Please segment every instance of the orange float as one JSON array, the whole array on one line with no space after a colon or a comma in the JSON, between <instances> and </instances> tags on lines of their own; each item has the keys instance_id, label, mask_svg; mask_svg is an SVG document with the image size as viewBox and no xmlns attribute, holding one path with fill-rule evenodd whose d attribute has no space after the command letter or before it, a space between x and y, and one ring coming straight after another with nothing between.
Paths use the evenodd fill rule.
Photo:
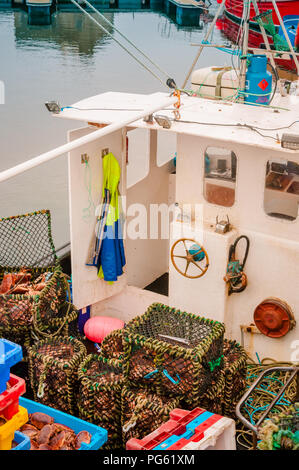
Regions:
<instances>
[{"instance_id":1,"label":"orange float","mask_svg":"<svg viewBox=\"0 0 299 470\"><path fill-rule=\"evenodd\" d=\"M254 313L254 321L257 327L261 333L269 337L275 338L279 338L284 336L295 326L295 321L291 310L289 306L284 302L279 299L271 298L266 299L257 306Z\"/></svg>"}]
</instances>

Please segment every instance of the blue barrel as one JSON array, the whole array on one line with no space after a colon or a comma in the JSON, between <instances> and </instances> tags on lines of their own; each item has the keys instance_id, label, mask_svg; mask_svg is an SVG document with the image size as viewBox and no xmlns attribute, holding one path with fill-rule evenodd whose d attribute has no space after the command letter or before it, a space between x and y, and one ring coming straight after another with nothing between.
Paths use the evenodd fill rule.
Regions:
<instances>
[{"instance_id":1,"label":"blue barrel","mask_svg":"<svg viewBox=\"0 0 299 470\"><path fill-rule=\"evenodd\" d=\"M248 61L249 63L246 75L246 84L245 88L246 92L251 93L247 95L245 93L245 103L250 104L257 104L268 105L270 100L272 89L272 77L271 73L267 71L267 57L264 55L248 55Z\"/></svg>"}]
</instances>

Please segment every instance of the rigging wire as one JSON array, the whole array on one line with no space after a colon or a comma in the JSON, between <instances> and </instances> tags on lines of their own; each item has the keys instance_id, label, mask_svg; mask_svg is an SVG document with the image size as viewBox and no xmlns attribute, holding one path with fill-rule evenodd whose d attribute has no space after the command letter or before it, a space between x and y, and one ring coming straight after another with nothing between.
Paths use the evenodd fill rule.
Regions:
<instances>
[{"instance_id":1,"label":"rigging wire","mask_svg":"<svg viewBox=\"0 0 299 470\"><path fill-rule=\"evenodd\" d=\"M140 49L125 35L111 22L99 11L87 0L83 0L88 7L93 11L104 21L111 27L123 38L134 48L142 55L154 66L164 75L168 78L171 76L167 73L146 54Z\"/></svg>"},{"instance_id":2,"label":"rigging wire","mask_svg":"<svg viewBox=\"0 0 299 470\"><path fill-rule=\"evenodd\" d=\"M259 131L274 131L288 129L294 125L295 124L299 122L299 120L294 121L290 124L287 126L285 126L277 128L263 128L247 124L237 123L221 123L205 122L189 120L185 120L173 118L169 118L171 121L180 123L193 124L203 125L208 126L229 127L233 127L246 128L251 130L257 133L262 137L271 139L277 142L277 137L275 137L263 134Z\"/></svg>"},{"instance_id":3,"label":"rigging wire","mask_svg":"<svg viewBox=\"0 0 299 470\"><path fill-rule=\"evenodd\" d=\"M170 78L167 79L166 83L162 80L160 76L159 76L145 64L140 60L125 46L117 39L101 24L89 13L75 0L69 0L87 16L106 34L112 39L123 49L137 62L146 70L159 81L162 85L167 87L168 88L175 88L176 86L174 80Z\"/></svg>"}]
</instances>

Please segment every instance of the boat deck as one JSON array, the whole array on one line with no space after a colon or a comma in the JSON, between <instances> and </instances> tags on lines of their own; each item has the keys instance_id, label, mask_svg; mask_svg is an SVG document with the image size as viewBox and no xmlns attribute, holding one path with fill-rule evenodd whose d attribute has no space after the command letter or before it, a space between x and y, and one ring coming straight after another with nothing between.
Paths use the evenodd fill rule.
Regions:
<instances>
[{"instance_id":1,"label":"boat deck","mask_svg":"<svg viewBox=\"0 0 299 470\"><path fill-rule=\"evenodd\" d=\"M299 103L299 97L293 96L282 97L278 96L273 99L273 107L260 107L247 105L239 103L235 103L196 98L183 95L180 111L181 116L180 121L173 122L169 132L199 136L239 143L245 143L252 146L282 150L277 135L281 138L283 133L299 133L298 109ZM169 95L162 93L156 93L149 95L110 92L88 98L74 104L72 108L64 108L57 117L77 120L83 122L102 124L110 124L128 118L138 111L150 106ZM142 119L132 124L132 127L163 130L156 122L147 125ZM169 117L170 119L174 119L173 108L167 108L158 113ZM294 153L294 151L283 149L284 152ZM249 127L256 127L256 132ZM245 125L248 127L242 127L238 124Z\"/></svg>"}]
</instances>

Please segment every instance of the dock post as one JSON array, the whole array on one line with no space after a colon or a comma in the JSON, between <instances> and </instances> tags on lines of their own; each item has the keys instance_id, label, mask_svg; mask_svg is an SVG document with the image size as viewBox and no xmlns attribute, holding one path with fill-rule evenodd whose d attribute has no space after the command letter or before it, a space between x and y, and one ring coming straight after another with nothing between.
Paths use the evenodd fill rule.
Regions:
<instances>
[{"instance_id":1,"label":"dock post","mask_svg":"<svg viewBox=\"0 0 299 470\"><path fill-rule=\"evenodd\" d=\"M177 6L176 13L176 21L178 25L183 26L199 26L200 16L202 14L202 10L201 8L193 7L187 8L184 6Z\"/></svg>"},{"instance_id":2,"label":"dock post","mask_svg":"<svg viewBox=\"0 0 299 470\"><path fill-rule=\"evenodd\" d=\"M141 0L118 0L118 8L123 9L132 9L136 8L141 9Z\"/></svg>"},{"instance_id":3,"label":"dock post","mask_svg":"<svg viewBox=\"0 0 299 470\"><path fill-rule=\"evenodd\" d=\"M164 2L164 0L150 0L150 9L155 10L163 10Z\"/></svg>"},{"instance_id":4,"label":"dock post","mask_svg":"<svg viewBox=\"0 0 299 470\"><path fill-rule=\"evenodd\" d=\"M28 25L51 25L51 12L52 0L27 0L26 3L28 11Z\"/></svg>"},{"instance_id":5,"label":"dock post","mask_svg":"<svg viewBox=\"0 0 299 470\"><path fill-rule=\"evenodd\" d=\"M165 11L167 15L171 17L172 16L176 16L176 8L177 8L175 4L170 0L165 0Z\"/></svg>"}]
</instances>

